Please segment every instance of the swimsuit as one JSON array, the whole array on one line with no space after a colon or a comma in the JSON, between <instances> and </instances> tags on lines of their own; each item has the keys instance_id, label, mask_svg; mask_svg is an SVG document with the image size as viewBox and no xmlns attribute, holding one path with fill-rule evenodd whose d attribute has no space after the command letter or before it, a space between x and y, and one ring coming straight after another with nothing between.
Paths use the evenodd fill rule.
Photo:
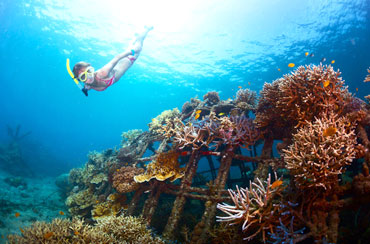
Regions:
<instances>
[{"instance_id":1,"label":"swimsuit","mask_svg":"<svg viewBox=\"0 0 370 244\"><path fill-rule=\"evenodd\" d=\"M115 76L114 74L111 78L105 79L100 78L96 75L95 74L95 79L100 82L103 81L106 85L106 87L101 90L96 90L99 91L103 91L113 84L115 81ZM85 83L84 87L87 89L91 89L91 86Z\"/></svg>"}]
</instances>

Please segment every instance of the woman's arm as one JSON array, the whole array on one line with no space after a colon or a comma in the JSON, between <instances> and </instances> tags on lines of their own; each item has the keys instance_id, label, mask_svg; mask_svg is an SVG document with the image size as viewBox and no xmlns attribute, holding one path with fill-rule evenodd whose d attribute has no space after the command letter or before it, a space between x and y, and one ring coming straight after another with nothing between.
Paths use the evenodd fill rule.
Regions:
<instances>
[{"instance_id":1,"label":"woman's arm","mask_svg":"<svg viewBox=\"0 0 370 244\"><path fill-rule=\"evenodd\" d=\"M121 53L114 57L111 61L101 68L102 69L97 70L98 75L102 78L107 77L112 70L121 59L126 57L132 54L132 51L130 50L128 50Z\"/></svg>"}]
</instances>

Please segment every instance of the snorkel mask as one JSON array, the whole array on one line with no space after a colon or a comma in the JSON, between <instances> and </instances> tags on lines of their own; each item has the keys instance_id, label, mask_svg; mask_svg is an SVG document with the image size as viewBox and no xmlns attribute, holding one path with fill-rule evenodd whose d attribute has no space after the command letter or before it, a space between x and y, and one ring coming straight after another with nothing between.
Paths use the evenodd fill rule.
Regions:
<instances>
[{"instance_id":1,"label":"snorkel mask","mask_svg":"<svg viewBox=\"0 0 370 244\"><path fill-rule=\"evenodd\" d=\"M78 79L75 78L70 68L70 65L69 58L67 58L66 63L66 67L69 74L70 75L77 86L85 95L86 96L88 96L87 89L86 89L79 83ZM85 81L87 80L87 76L86 75L86 79ZM88 70L86 69L84 72L85 72ZM81 74L78 76L81 76L82 72Z\"/></svg>"},{"instance_id":2,"label":"snorkel mask","mask_svg":"<svg viewBox=\"0 0 370 244\"><path fill-rule=\"evenodd\" d=\"M94 72L94 68L92 66L88 66L85 70L86 71L84 71L78 75L78 80L82 82L86 82L88 78L93 78Z\"/></svg>"}]
</instances>

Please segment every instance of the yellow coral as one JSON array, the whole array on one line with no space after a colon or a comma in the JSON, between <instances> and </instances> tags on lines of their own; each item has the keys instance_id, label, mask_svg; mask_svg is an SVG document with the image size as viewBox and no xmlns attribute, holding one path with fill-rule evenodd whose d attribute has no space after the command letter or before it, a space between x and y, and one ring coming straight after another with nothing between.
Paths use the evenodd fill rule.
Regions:
<instances>
[{"instance_id":1,"label":"yellow coral","mask_svg":"<svg viewBox=\"0 0 370 244\"><path fill-rule=\"evenodd\" d=\"M153 118L151 123L148 124L149 127L149 131L153 133L159 133L161 132L162 124L163 126L166 122L166 120L173 119L180 116L180 112L178 108L175 108L171 110L166 110L164 111L159 115L155 118Z\"/></svg>"},{"instance_id":2,"label":"yellow coral","mask_svg":"<svg viewBox=\"0 0 370 244\"><path fill-rule=\"evenodd\" d=\"M160 181L164 181L164 180L168 179L172 182L184 176L184 168L179 168L178 158L179 154L173 151L170 151L165 153L160 153L155 160L151 163L147 165L147 169L145 173L138 175L134 177L135 182L141 183L147 181L149 181L154 178Z\"/></svg>"}]
</instances>

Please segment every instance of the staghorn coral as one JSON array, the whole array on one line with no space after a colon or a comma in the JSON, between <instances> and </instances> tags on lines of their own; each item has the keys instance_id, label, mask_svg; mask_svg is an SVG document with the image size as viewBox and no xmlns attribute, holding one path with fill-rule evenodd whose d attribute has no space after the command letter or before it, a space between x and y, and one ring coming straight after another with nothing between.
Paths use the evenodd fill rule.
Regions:
<instances>
[{"instance_id":1,"label":"staghorn coral","mask_svg":"<svg viewBox=\"0 0 370 244\"><path fill-rule=\"evenodd\" d=\"M346 104L350 98L347 88L343 86L344 82L340 76L340 71L334 71L332 66L321 65L302 66L298 67L294 72L279 79L270 84L265 84L261 93L261 98L257 108L256 123L261 129L268 126L272 127L276 126L279 127L294 126L299 127L312 120L323 112L327 113L331 111L338 113L342 111L344 104ZM326 81L328 85L323 86Z\"/></svg>"},{"instance_id":2,"label":"staghorn coral","mask_svg":"<svg viewBox=\"0 0 370 244\"><path fill-rule=\"evenodd\" d=\"M167 120L172 120L170 119L178 118L180 115L180 111L177 109L179 108L175 108L171 110L166 110L161 113L161 114L151 120L153 121L148 124L149 128L149 131L156 134L160 133L161 129L161 127L165 124Z\"/></svg>"},{"instance_id":3,"label":"staghorn coral","mask_svg":"<svg viewBox=\"0 0 370 244\"><path fill-rule=\"evenodd\" d=\"M325 189L329 189L338 182L338 175L342 174L345 170L345 166L350 164L355 157L355 153L356 138L354 130L354 125L350 123L346 117L339 117L335 114L331 113L329 115L325 115L321 118L316 119L313 123L309 122L295 134L293 136L293 144L287 149L283 149L286 166L290 171L298 188L315 187L322 187ZM328 129L332 129L334 133L331 135L324 134Z\"/></svg>"},{"instance_id":4,"label":"staghorn coral","mask_svg":"<svg viewBox=\"0 0 370 244\"><path fill-rule=\"evenodd\" d=\"M111 217L100 218L94 226L86 224L83 220L75 218L71 220L63 219L54 219L51 223L39 222L34 222L31 227L25 228L21 236L19 235L9 235L8 240L10 244L48 243L72 243L76 244L93 243L118 243L137 244L141 243L154 244L164 244L164 241L157 237L153 236L152 230L148 229L143 219L130 216L109 216Z\"/></svg>"},{"instance_id":5,"label":"staghorn coral","mask_svg":"<svg viewBox=\"0 0 370 244\"><path fill-rule=\"evenodd\" d=\"M179 164L178 160L179 154L174 151L168 151L170 152L159 153L154 161L147 165L147 168L145 173L134 177L135 182L141 183L147 181L149 181L154 178L160 181L164 181L164 180L168 179L172 182L184 176L184 168L179 168Z\"/></svg>"},{"instance_id":6,"label":"staghorn coral","mask_svg":"<svg viewBox=\"0 0 370 244\"><path fill-rule=\"evenodd\" d=\"M279 224L279 219L281 210L279 204L274 204L275 199L281 198L282 189L281 184L271 184L271 175L269 174L268 180L264 183L257 178L257 183L253 182L250 182L250 188L240 188L237 186L237 191L229 190L229 194L234 205L230 205L226 203L217 204L218 209L227 214L227 216L217 216L217 221L224 221L231 222L230 224L242 224L242 231L245 232L252 230L254 232L244 239L250 240L262 231L262 236L264 243L266 240L266 231L269 230L273 233L273 229Z\"/></svg>"},{"instance_id":7,"label":"staghorn coral","mask_svg":"<svg viewBox=\"0 0 370 244\"><path fill-rule=\"evenodd\" d=\"M134 191L138 189L139 188L139 184L134 181L134 176L144 173L144 169L130 166L127 167L120 167L122 168L116 170L113 175L113 186L118 192L122 193L126 193Z\"/></svg>"}]
</instances>

